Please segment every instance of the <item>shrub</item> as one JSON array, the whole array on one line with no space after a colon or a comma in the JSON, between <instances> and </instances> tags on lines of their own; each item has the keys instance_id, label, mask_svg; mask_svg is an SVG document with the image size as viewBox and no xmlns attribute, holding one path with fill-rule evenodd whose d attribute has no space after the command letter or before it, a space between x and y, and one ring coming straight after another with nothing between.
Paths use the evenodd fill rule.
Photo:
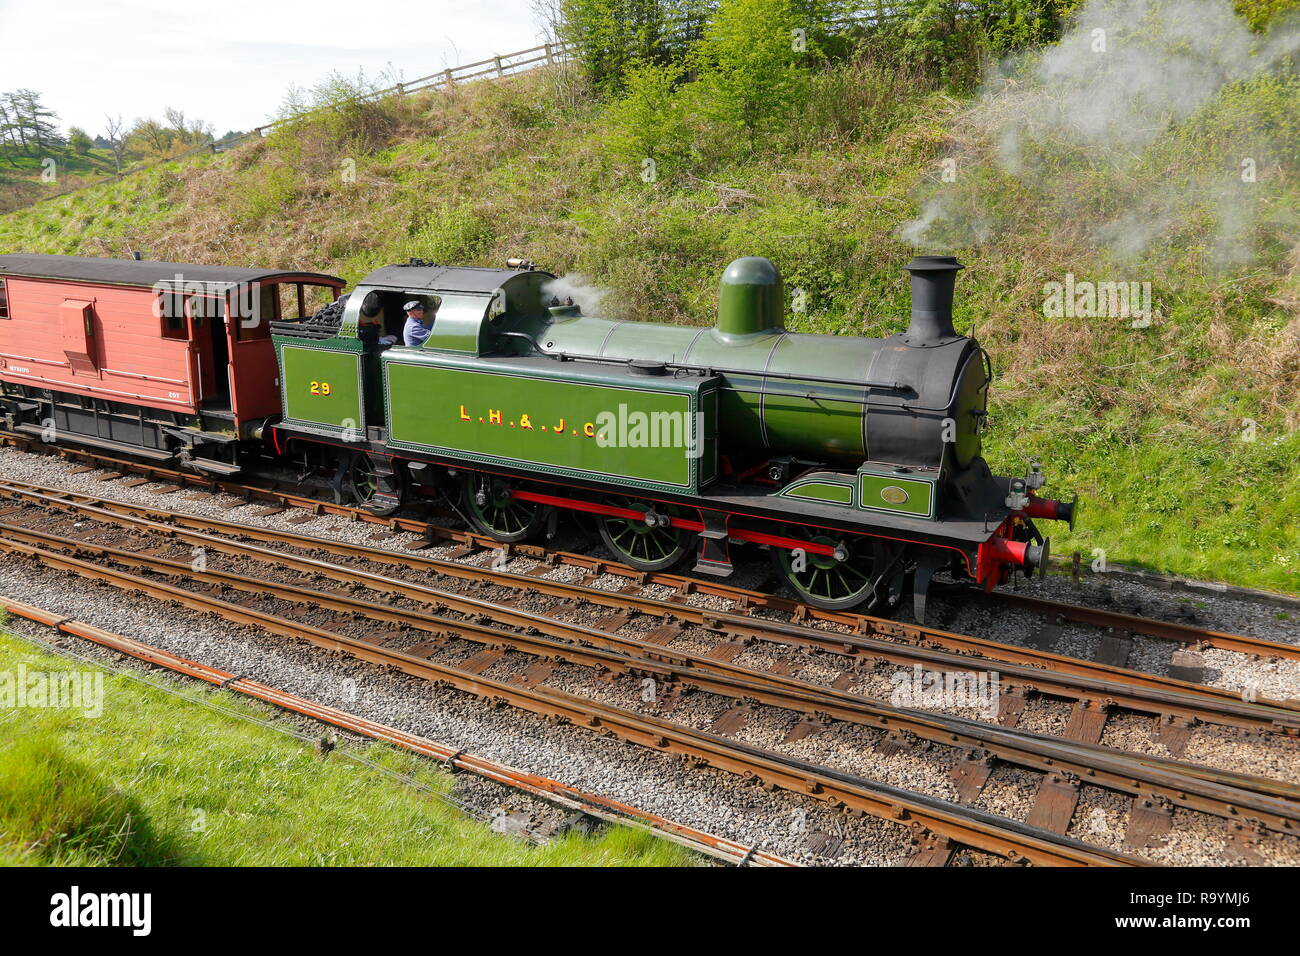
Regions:
<instances>
[{"instance_id":1,"label":"shrub","mask_svg":"<svg viewBox=\"0 0 1300 956\"><path fill-rule=\"evenodd\" d=\"M341 150L369 153L387 146L401 125L400 95L381 95L385 84L360 72L353 79L332 71L326 79L310 89L290 87L279 110L278 119L289 121L276 129L272 136L278 146L292 148L296 139L300 148L312 146L331 153L331 165L338 165L333 158Z\"/></svg>"},{"instance_id":2,"label":"shrub","mask_svg":"<svg viewBox=\"0 0 1300 956\"><path fill-rule=\"evenodd\" d=\"M682 100L676 93L683 71L681 65L644 63L629 69L626 79L626 93L610 105L607 115L610 129L607 145L614 155L629 162L638 163L650 158L659 166L685 157L690 151L691 128Z\"/></svg>"},{"instance_id":3,"label":"shrub","mask_svg":"<svg viewBox=\"0 0 1300 956\"><path fill-rule=\"evenodd\" d=\"M714 125L740 130L751 150L756 147L763 133L781 130L790 120L809 76L802 63L816 56L815 40L795 33L806 28L805 5L789 0L725 0L710 20L691 61L699 76L703 106Z\"/></svg>"}]
</instances>

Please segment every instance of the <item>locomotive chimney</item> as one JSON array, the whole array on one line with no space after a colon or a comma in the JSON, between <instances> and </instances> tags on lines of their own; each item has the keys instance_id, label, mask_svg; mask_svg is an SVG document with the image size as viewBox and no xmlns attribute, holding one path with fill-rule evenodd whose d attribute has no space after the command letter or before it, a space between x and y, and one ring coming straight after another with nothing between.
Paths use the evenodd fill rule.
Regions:
<instances>
[{"instance_id":1,"label":"locomotive chimney","mask_svg":"<svg viewBox=\"0 0 1300 956\"><path fill-rule=\"evenodd\" d=\"M916 256L906 267L911 274L912 307L910 324L902 337L903 344L914 347L927 347L941 345L959 337L953 325L952 310L956 273L964 267L953 256Z\"/></svg>"}]
</instances>

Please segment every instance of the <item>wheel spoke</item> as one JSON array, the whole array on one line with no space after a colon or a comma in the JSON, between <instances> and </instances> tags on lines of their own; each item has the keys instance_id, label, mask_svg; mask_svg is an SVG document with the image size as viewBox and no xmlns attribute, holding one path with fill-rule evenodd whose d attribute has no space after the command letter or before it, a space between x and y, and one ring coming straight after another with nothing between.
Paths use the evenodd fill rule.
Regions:
<instances>
[{"instance_id":1,"label":"wheel spoke","mask_svg":"<svg viewBox=\"0 0 1300 956\"><path fill-rule=\"evenodd\" d=\"M853 607L872 596L876 562L869 542L858 541L857 547L864 549L855 554L851 552L846 561L836 561L819 548L817 553L807 548L803 554L804 566L798 571L791 551L774 551L776 566L791 588L802 598L810 603L832 609ZM807 536L798 530L791 535L807 543L828 547L852 546L829 534Z\"/></svg>"},{"instance_id":2,"label":"wheel spoke","mask_svg":"<svg viewBox=\"0 0 1300 956\"><path fill-rule=\"evenodd\" d=\"M600 518L600 530L608 548L622 561L643 570L663 570L679 561L690 548L690 535L672 527L653 527L641 520L619 516ZM610 506L623 510L645 513L650 510L650 505L622 496L615 496L604 499ZM668 511L672 516L681 513L675 507L669 507Z\"/></svg>"}]
</instances>

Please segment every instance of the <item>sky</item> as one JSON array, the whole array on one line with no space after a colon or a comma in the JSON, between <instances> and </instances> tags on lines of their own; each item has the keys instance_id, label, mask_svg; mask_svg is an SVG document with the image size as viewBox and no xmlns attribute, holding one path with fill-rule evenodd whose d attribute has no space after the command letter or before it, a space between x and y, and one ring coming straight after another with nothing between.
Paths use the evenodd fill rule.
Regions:
<instances>
[{"instance_id":1,"label":"sky","mask_svg":"<svg viewBox=\"0 0 1300 956\"><path fill-rule=\"evenodd\" d=\"M104 132L106 114L121 114L128 123L145 115L160 119L168 105L182 109L188 118L210 122L218 135L261 125L273 117L290 85L310 88L333 70L354 78L360 68L370 77L396 72L395 79L410 80L453 66L532 47L542 42L542 30L527 0L209 0L0 0L0 92L27 87L41 92L63 131L76 124L94 135Z\"/></svg>"}]
</instances>

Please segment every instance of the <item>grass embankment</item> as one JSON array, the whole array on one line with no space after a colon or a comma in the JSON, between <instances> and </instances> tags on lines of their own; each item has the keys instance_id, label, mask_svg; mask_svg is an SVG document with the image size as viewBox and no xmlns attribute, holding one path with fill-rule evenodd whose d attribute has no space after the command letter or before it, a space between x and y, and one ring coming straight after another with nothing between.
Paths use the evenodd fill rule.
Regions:
<instances>
[{"instance_id":1,"label":"grass embankment","mask_svg":"<svg viewBox=\"0 0 1300 956\"><path fill-rule=\"evenodd\" d=\"M996 365L986 454L996 472L1022 473L1030 456L1042 458L1052 494L1081 493L1087 507L1074 535L1053 528L1056 551L1104 549L1109 560L1268 588L1300 589L1300 254L1295 227L1300 203L1300 81L1280 70L1230 84L1111 166L1082 150L1058 152L1044 140L1037 179L1011 174L991 158L1002 130L988 103L875 54L806 69L779 97L781 112L752 130L727 125L707 84L667 84L651 73L614 98L594 96L570 70L555 70L328 114L216 159L169 167L0 218L0 249L113 256L140 247L151 257L195 262L310 267L356 280L377 266L414 256L488 266L522 254L559 273L576 272L610 290L605 306L627 318L700 324L713 322L718 275L731 257L769 255L807 302L786 321L792 330L877 335L900 329L909 310L904 265L915 249L901 232L941 187L942 159L958 157L956 202L977 205L978 235L952 246L968 267L959 280L958 328L974 328ZM1122 318L1051 318L1044 314L1044 286L1069 274L1088 281L1150 281L1155 314L1149 329ZM1144 252L1127 258L1097 239L1098 225L1123 220L1126 208L1142 228ZM1254 193L1209 193L1206 181L1233 183L1243 154L1258 164ZM1254 218L1231 233L1236 259L1220 242L1227 213L1249 205ZM1170 189L1161 215L1149 211L1150 186ZM644 177L643 153L658 157L653 182Z\"/></svg>"},{"instance_id":2,"label":"grass embankment","mask_svg":"<svg viewBox=\"0 0 1300 956\"><path fill-rule=\"evenodd\" d=\"M95 148L83 153L61 149L52 151L47 155L15 155L7 154L0 156L0 213L24 207L43 198L82 187L115 174L115 166L112 150Z\"/></svg>"},{"instance_id":3,"label":"grass embankment","mask_svg":"<svg viewBox=\"0 0 1300 956\"><path fill-rule=\"evenodd\" d=\"M361 752L378 767L414 779L432 794L335 753L322 758L306 743L238 716L266 719L268 710L230 693L182 684L184 692L234 713L224 713L125 677L105 674L102 715L89 718L72 709L15 708L0 714L0 863L19 865L269 865L538 866L690 865L688 852L643 833L618 827L591 839L574 833L542 848L497 833L436 797L449 791L452 779L420 758L374 743ZM15 675L21 663L29 673L94 669L91 665L37 651L31 644L0 629L0 675Z\"/></svg>"}]
</instances>

